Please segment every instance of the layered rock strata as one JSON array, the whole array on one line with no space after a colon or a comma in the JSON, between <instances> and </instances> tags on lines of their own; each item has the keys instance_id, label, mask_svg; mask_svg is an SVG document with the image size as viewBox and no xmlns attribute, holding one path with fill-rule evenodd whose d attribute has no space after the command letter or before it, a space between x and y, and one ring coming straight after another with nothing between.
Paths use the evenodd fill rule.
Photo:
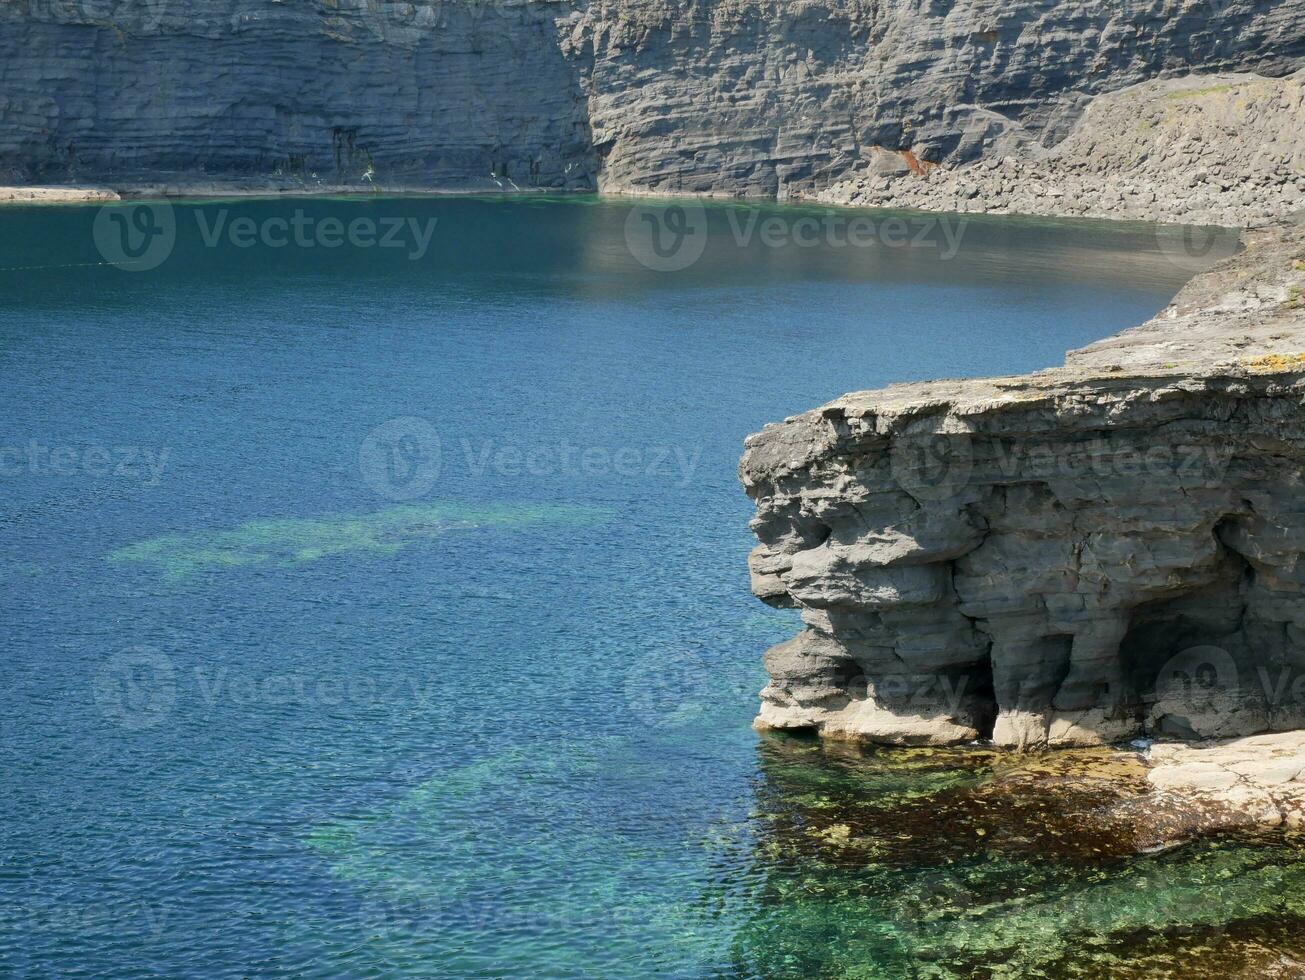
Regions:
<instances>
[{"instance_id":1,"label":"layered rock strata","mask_svg":"<svg viewBox=\"0 0 1305 980\"><path fill-rule=\"evenodd\" d=\"M1305 71L1278 80L1250 75L1204 75L1147 82L1094 98L1063 141L1047 149L1026 134L1012 133L1004 146L994 147L982 161L955 167L908 163L903 154L879 148L861 171L812 196L827 203L905 207L936 211L1047 214L1235 226L1283 216L1305 207Z\"/></svg>"},{"instance_id":2,"label":"layered rock strata","mask_svg":"<svg viewBox=\"0 0 1305 980\"><path fill-rule=\"evenodd\" d=\"M754 593L770 604L800 608L805 629L770 651L758 725L898 744L955 744L988 737L1001 746L1087 745L1143 736L1230 737L1305 726L1305 407L1305 224L1298 218L1249 235L1244 252L1194 279L1154 321L1069 355L1063 367L1021 377L902 385L853 394L765 429L748 439L739 474L757 509L752 526L760 542L750 558Z\"/></svg>"},{"instance_id":3,"label":"layered rock strata","mask_svg":"<svg viewBox=\"0 0 1305 980\"><path fill-rule=\"evenodd\" d=\"M1305 66L1305 0L1152 0L1123 4L1067 0L1013 3L852 0L467 0L384 4L370 0L206 0L186 5L159 0L0 1L0 179L18 183L199 184L252 180L313 187L545 188L784 197L816 191L864 170L884 147L925 163L962 163L1015 144L1053 145L1063 139L1092 97L1156 78L1225 71L1282 76Z\"/></svg>"}]
</instances>

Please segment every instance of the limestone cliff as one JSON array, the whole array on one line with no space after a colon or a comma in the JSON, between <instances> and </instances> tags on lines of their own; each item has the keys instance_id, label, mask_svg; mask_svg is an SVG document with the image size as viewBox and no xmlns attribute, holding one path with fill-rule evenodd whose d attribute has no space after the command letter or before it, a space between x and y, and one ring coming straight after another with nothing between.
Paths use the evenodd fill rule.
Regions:
<instances>
[{"instance_id":1,"label":"limestone cliff","mask_svg":"<svg viewBox=\"0 0 1305 980\"><path fill-rule=\"evenodd\" d=\"M572 9L561 0L463 0L417 5L359 0L194 0L0 0L0 172L17 181L192 181L250 177L342 185L409 181L424 186L467 188L519 185L564 188L592 188L596 169L580 75L559 49L558 24Z\"/></svg>"},{"instance_id":2,"label":"limestone cliff","mask_svg":"<svg viewBox=\"0 0 1305 980\"><path fill-rule=\"evenodd\" d=\"M765 656L770 678L757 723L895 743L947 744L987 737L1008 746L1089 744L1144 735L1227 736L1305 727L1305 493L1305 223L1298 219L1249 235L1245 251L1197 278L1154 321L1070 354L1064 367L1022 377L915 384L851 394L750 437L739 473L758 510L752 525L761 543L750 556L754 592L769 603L800 608L806 629Z\"/></svg>"},{"instance_id":3,"label":"limestone cliff","mask_svg":"<svg viewBox=\"0 0 1305 980\"><path fill-rule=\"evenodd\" d=\"M1279 79L1250 74L1200 75L1150 81L1094 97L1064 139L1049 149L1014 131L1006 145L967 165L910 168L901 155L879 150L857 171L813 196L830 203L918 208L929 211L1039 213L1228 226L1250 224L1305 208L1305 69Z\"/></svg>"},{"instance_id":4,"label":"limestone cliff","mask_svg":"<svg viewBox=\"0 0 1305 980\"><path fill-rule=\"evenodd\" d=\"M978 0L452 0L391 4L372 0L0 0L0 178L15 182L273 179L316 185L564 188L785 196L819 189L863 168L879 146L910 151L922 161L961 161L1018 140L1051 145L1063 138L1092 96L1160 76L1233 70L1280 76L1305 65L1305 0L1142 0L1122 4L1067 0L1021 0L998 8Z\"/></svg>"}]
</instances>

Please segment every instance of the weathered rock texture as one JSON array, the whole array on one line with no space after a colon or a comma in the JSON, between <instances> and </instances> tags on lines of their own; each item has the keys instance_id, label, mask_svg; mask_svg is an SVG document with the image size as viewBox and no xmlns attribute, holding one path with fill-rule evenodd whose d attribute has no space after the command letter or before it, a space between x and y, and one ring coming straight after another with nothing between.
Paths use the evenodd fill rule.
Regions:
<instances>
[{"instance_id":1,"label":"weathered rock texture","mask_svg":"<svg viewBox=\"0 0 1305 980\"><path fill-rule=\"evenodd\" d=\"M979 162L956 167L907 164L903 154L880 150L861 172L813 196L830 203L908 207L945 211L1075 215L1233 226L1279 217L1305 207L1305 74L1303 70L1280 80L1250 75L1204 75L1148 82L1093 99L1066 138L1048 150L1018 131Z\"/></svg>"},{"instance_id":2,"label":"weathered rock texture","mask_svg":"<svg viewBox=\"0 0 1305 980\"><path fill-rule=\"evenodd\" d=\"M750 436L739 473L758 510L752 525L760 542L750 558L755 593L768 603L801 608L805 630L769 652L759 725L909 744L956 744L987 736L1004 747L1089 744L1148 734L1188 737L1233 736L1305 726L1305 407L1305 225L1299 219L1250 235L1245 251L1196 279L1152 322L1069 355L1066 366L1023 377L914 384L853 394Z\"/></svg>"},{"instance_id":3,"label":"weathered rock texture","mask_svg":"<svg viewBox=\"0 0 1305 980\"><path fill-rule=\"evenodd\" d=\"M445 0L434 3L382 3L375 0L197 0L0 0L0 178L18 182L267 179L316 185L575 188L784 196L818 190L867 167L882 146L922 161L961 162L1016 142L1050 146L1063 138L1092 96L1154 78L1224 71L1284 75L1305 65L1305 0L1059 0L994 6L980 0Z\"/></svg>"},{"instance_id":4,"label":"weathered rock texture","mask_svg":"<svg viewBox=\"0 0 1305 980\"><path fill-rule=\"evenodd\" d=\"M12 178L34 181L147 180L269 177L334 185L412 180L430 186L488 186L593 187L596 164L580 73L559 46L559 21L572 11L562 0L462 0L419 5L351 0L199 0L185 4L171 0L0 0L0 169Z\"/></svg>"},{"instance_id":5,"label":"weathered rock texture","mask_svg":"<svg viewBox=\"0 0 1305 980\"><path fill-rule=\"evenodd\" d=\"M1146 752L1147 780L1157 798L1147 802L1157 813L1169 809L1199 816L1198 829L1203 830L1305 828L1305 731L1260 735L1205 745L1156 744Z\"/></svg>"}]
</instances>

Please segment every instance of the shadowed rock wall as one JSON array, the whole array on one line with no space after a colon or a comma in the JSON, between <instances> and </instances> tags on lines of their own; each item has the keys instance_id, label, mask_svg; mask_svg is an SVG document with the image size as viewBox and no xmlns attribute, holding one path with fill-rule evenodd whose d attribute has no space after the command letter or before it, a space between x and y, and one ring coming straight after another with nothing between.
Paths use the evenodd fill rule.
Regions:
<instances>
[{"instance_id":1,"label":"shadowed rock wall","mask_svg":"<svg viewBox=\"0 0 1305 980\"><path fill-rule=\"evenodd\" d=\"M16 181L277 178L331 183L386 184L707 192L780 196L832 184L880 144L934 160L967 159L1006 139L1057 141L1093 94L1163 75L1226 70L1282 74L1305 63L1305 0L1151 0L1122 3L1028 0L997 7L979 0L442 0L436 3L383 3L374 0L0 0L0 176Z\"/></svg>"},{"instance_id":2,"label":"shadowed rock wall","mask_svg":"<svg viewBox=\"0 0 1305 980\"><path fill-rule=\"evenodd\" d=\"M271 0L129 0L33 0L31 5L6 1L0 7L0 169L12 179L36 181L118 179L269 177L365 186L369 167L376 181L408 181L430 186L593 188L596 165L579 76L558 48L556 17L570 8L560 2L383 4L365 1Z\"/></svg>"}]
</instances>

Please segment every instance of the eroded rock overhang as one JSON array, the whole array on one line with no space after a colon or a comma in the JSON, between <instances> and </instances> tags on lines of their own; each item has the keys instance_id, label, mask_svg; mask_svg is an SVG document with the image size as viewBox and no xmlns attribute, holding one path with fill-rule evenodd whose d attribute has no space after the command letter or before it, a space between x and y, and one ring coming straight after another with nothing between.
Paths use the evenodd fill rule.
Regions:
<instances>
[{"instance_id":1,"label":"eroded rock overhang","mask_svg":"<svg viewBox=\"0 0 1305 980\"><path fill-rule=\"evenodd\" d=\"M1085 745L1139 736L1220 737L1305 727L1305 562L1305 307L1305 226L1299 218L1248 235L1244 251L1193 280L1155 320L1071 354L1063 367L1021 377L905 385L851 394L749 437L739 474L758 511L751 525L760 542L750 557L753 591L767 603L801 609L804 630L770 651L758 725L896 744L957 744L984 737L1006 746Z\"/></svg>"}]
</instances>

